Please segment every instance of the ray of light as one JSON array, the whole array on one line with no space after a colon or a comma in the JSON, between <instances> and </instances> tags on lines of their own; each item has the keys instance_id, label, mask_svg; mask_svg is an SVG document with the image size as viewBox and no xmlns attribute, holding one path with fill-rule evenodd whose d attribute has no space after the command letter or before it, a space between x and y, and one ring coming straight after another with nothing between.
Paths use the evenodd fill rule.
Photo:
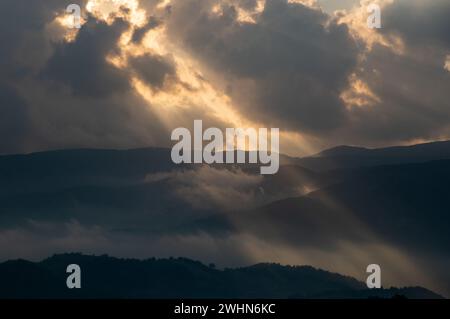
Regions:
<instances>
[{"instance_id":1,"label":"ray of light","mask_svg":"<svg viewBox=\"0 0 450 319\"><path fill-rule=\"evenodd\" d=\"M375 44L379 44L388 47L398 54L404 54L405 50L404 43L400 37L393 35L385 35L381 33L376 29L370 28L367 24L367 19L369 16L367 9L371 4L375 4L379 5L381 9L390 4L395 0L361 0L360 5L355 7L348 12L344 10L337 12L339 22L348 25L351 33L354 38L361 40L366 44L366 48L370 51Z\"/></svg>"},{"instance_id":2,"label":"ray of light","mask_svg":"<svg viewBox=\"0 0 450 319\"><path fill-rule=\"evenodd\" d=\"M349 88L341 93L341 98L348 110L350 110L355 107L361 107L372 106L382 101L380 99L363 80L357 77L354 73L350 75L349 82Z\"/></svg>"},{"instance_id":3,"label":"ray of light","mask_svg":"<svg viewBox=\"0 0 450 319\"><path fill-rule=\"evenodd\" d=\"M137 93L141 95L148 103L148 107L156 114L163 125L168 129L175 128L175 125L186 123L186 115L202 114L205 118L229 127L252 128L256 129L265 126L246 117L239 108L223 90L219 89L201 73L202 65L183 50L175 46L166 36L165 27L161 26L148 31L140 44L131 42L133 31L144 24L149 14L141 9L137 0L89 0L87 10L99 19L112 23L117 16L128 20L131 24L130 28L120 38L119 42L120 52L107 56L107 61L118 68L125 69L129 68L129 59L147 54L164 57L169 56L175 67L177 79L170 79L164 82L164 88L154 89L136 75L132 76L131 82ZM289 132L281 130L280 134L282 139L281 151L289 150L290 155L305 155L314 151L311 143L307 143L305 137L298 133ZM264 10L265 0L259 0L256 9L250 15L259 14ZM168 0L160 3L156 10L160 10L172 2ZM258 145L247 145L249 150L256 150ZM239 21L243 23L253 23L250 21ZM120 10L125 7L128 11ZM283 142L287 147L283 148Z\"/></svg>"},{"instance_id":4,"label":"ray of light","mask_svg":"<svg viewBox=\"0 0 450 319\"><path fill-rule=\"evenodd\" d=\"M89 12L99 19L101 19L110 23L114 20L115 17L121 17L125 19L135 26L143 26L147 21L146 11L140 8L138 0L89 0L86 6L87 11Z\"/></svg>"}]
</instances>

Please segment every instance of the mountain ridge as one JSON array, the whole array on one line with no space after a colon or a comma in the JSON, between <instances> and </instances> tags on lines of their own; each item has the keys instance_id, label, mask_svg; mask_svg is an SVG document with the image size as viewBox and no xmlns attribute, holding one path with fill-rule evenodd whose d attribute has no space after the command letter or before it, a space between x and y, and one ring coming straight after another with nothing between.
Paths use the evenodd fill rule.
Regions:
<instances>
[{"instance_id":1,"label":"mountain ridge","mask_svg":"<svg viewBox=\"0 0 450 319\"><path fill-rule=\"evenodd\" d=\"M450 159L450 141L439 141L434 142L404 146L395 146L383 148L376 148L372 149L368 148L352 146L339 146L325 150L315 155L299 158L297 163L306 168L316 171L329 171L339 169L344 169L385 165L424 162L445 159Z\"/></svg>"},{"instance_id":2,"label":"mountain ridge","mask_svg":"<svg viewBox=\"0 0 450 319\"><path fill-rule=\"evenodd\" d=\"M260 263L246 267L218 269L212 264L207 266L200 262L186 258L144 259L115 258L105 255L98 256L73 253L55 255L39 262L31 262L23 260L8 261L0 264L0 277L2 284L0 288L0 297L9 299L22 298L38 299L43 298L57 298L62 299L79 298L83 299L100 298L119 298L123 299L134 298L236 298L240 299L251 298L298 299L321 298L341 298L345 297L361 299L370 298L424 298L439 299L443 297L425 288L419 287L391 288L375 290L368 290L364 284L356 279L309 266L289 266L271 263ZM77 264L81 266L82 289L68 290L65 285L67 274L65 270L69 264Z\"/></svg>"}]
</instances>

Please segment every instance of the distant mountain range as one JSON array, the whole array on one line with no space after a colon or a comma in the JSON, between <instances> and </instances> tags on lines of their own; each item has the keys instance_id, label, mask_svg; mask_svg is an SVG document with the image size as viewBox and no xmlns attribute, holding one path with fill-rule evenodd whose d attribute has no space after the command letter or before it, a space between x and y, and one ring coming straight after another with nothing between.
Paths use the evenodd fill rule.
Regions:
<instances>
[{"instance_id":1,"label":"distant mountain range","mask_svg":"<svg viewBox=\"0 0 450 319\"><path fill-rule=\"evenodd\" d=\"M280 172L275 175L261 176L255 165L215 165L209 170L199 173L197 165L173 165L169 149L153 148L130 150L62 150L23 155L0 156L0 231L34 229L36 225L62 224L74 220L86 227L101 227L105 232L122 236L134 235L152 239L161 236L193 236L199 234L222 238L235 234L249 234L266 241L279 243L300 251L304 249L331 250L343 242L370 244L373 238L407 253L421 262L420 266L439 278L439 293L450 294L450 142L438 142L411 146L376 149L368 149L342 146L305 158L281 157ZM302 297L341 296L369 297L360 286L356 292L346 287L330 286L333 291L282 289L278 292L270 282L266 286L254 290L264 296ZM37 264L22 262L8 262L1 265L0 275L23 268L28 283L42 280L56 282L55 274L44 266L65 257L60 256ZM219 272L192 262L171 261L155 261L155 265L195 265L214 280L230 279L227 272ZM251 296L251 290L238 291L230 285L224 290L218 290L217 295L236 294ZM20 282L9 281L9 290L17 286L17 294L24 293ZM108 261L108 267L124 261L92 257L94 261ZM384 291L388 297L394 294L414 295L411 290L406 291ZM272 265L265 270L282 269L283 274L290 269ZM132 286L125 296L140 295ZM230 273L243 275L246 271L237 269ZM133 265L144 265L146 262L129 261ZM202 293L215 291L209 285ZM100 286L94 292L104 296ZM71 258L91 259L87 257L65 256ZM301 273L305 273L305 268L295 268ZM183 291L187 295L197 290ZM47 232L38 236L52 236ZM71 247L59 251L73 251Z\"/></svg>"},{"instance_id":2,"label":"distant mountain range","mask_svg":"<svg viewBox=\"0 0 450 319\"><path fill-rule=\"evenodd\" d=\"M120 259L104 256L89 256L78 254L57 255L38 263L21 260L7 262L0 264L0 298L14 299L67 298L140 298L231 298L247 299L262 298L274 299L367 298L396 298L441 299L442 297L426 289L418 287L379 289L369 289L362 283L352 278L306 266L296 267L273 264L260 264L242 268L219 270L212 265L206 266L201 263L187 259L150 259L146 260ZM81 289L70 290L66 286L66 269L69 264L78 264L81 268Z\"/></svg>"},{"instance_id":3,"label":"distant mountain range","mask_svg":"<svg viewBox=\"0 0 450 319\"><path fill-rule=\"evenodd\" d=\"M362 147L340 146L326 150L313 156L300 159L297 163L301 166L314 170L319 171L338 169L343 169L384 165L391 165L407 163L416 163L444 159L450 159L450 141L443 141L407 146L402 146L374 149L360 148Z\"/></svg>"}]
</instances>

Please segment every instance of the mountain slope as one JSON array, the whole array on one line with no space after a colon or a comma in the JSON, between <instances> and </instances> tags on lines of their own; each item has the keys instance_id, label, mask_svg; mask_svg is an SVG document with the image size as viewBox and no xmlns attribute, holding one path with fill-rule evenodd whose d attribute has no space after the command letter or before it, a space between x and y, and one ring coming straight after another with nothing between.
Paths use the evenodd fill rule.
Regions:
<instances>
[{"instance_id":1,"label":"mountain slope","mask_svg":"<svg viewBox=\"0 0 450 319\"><path fill-rule=\"evenodd\" d=\"M352 171L343 181L304 196L280 200L248 212L236 214L234 221L238 228L271 242L278 242L298 250L315 248L321 250L335 250L342 242L355 243L361 246L383 244L409 255L420 261L423 270L430 269L443 291L450 291L450 277L447 270L450 265L450 189L447 184L450 179L450 160L423 163L375 167ZM390 260L389 265L397 264L395 260Z\"/></svg>"}]
</instances>

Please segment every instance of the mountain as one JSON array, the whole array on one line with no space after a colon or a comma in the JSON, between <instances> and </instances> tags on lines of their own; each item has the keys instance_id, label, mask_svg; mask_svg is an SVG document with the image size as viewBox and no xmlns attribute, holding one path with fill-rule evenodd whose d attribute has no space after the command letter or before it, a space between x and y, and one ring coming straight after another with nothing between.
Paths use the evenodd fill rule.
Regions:
<instances>
[{"instance_id":1,"label":"mountain","mask_svg":"<svg viewBox=\"0 0 450 319\"><path fill-rule=\"evenodd\" d=\"M432 269L432 274L440 284L441 291L450 291L450 277L448 270L450 263L450 190L448 186L450 179L450 159L432 162L372 167L348 172L347 176L339 182L303 196L284 199L263 206L248 212L236 214L233 225L267 241L281 242L299 250L317 247L327 250L337 246L343 242L358 243L362 245L379 241L388 244L420 261L422 269Z\"/></svg>"},{"instance_id":2,"label":"mountain","mask_svg":"<svg viewBox=\"0 0 450 319\"><path fill-rule=\"evenodd\" d=\"M78 254L66 254L54 256L41 262L35 263L20 260L7 262L0 264L0 298L13 299L29 298L33 299L48 298L151 298L236 298L240 299L267 298L378 298L392 298L400 295L407 298L438 299L442 297L426 289L418 287L410 288L396 288L373 290L367 289L364 284L352 278L306 266L283 266L276 264L259 264L248 267L220 270L216 269L213 265L207 266L202 263L183 258L137 260L133 259L119 259L106 256L90 256ZM66 288L66 267L70 264L78 264L81 268L81 289L70 290Z\"/></svg>"},{"instance_id":3,"label":"mountain","mask_svg":"<svg viewBox=\"0 0 450 319\"><path fill-rule=\"evenodd\" d=\"M209 208L192 207L186 199L179 196L179 189L187 187L189 172L205 167L201 165L174 165L168 149L149 148L132 150L72 150L54 151L24 155L0 156L0 226L11 227L21 226L31 220L38 222L64 222L76 220L85 225L101 225L108 229L157 233L185 232L196 231L207 225L205 232L229 229L230 225L226 218L216 213L217 207ZM331 183L331 178L296 165L283 165L278 174L261 177L258 165L245 164L235 165L215 165L210 168L223 172L227 172L236 178L242 175L253 176L257 183L250 185L247 191L253 195L254 203L241 203L253 207L279 199L303 194ZM212 177L205 183L224 183ZM287 163L291 159L283 156L283 161ZM213 216L199 219L198 215ZM223 178L224 174L219 174L217 178Z\"/></svg>"},{"instance_id":4,"label":"mountain","mask_svg":"<svg viewBox=\"0 0 450 319\"><path fill-rule=\"evenodd\" d=\"M132 185L141 182L149 174L196 168L199 165L175 165L172 161L170 155L170 149L158 148L147 148L131 150L92 150L88 149L52 151L22 155L8 155L0 156L0 195L17 194L39 191L51 191L86 186L111 186L115 187ZM327 171L339 169L348 169L384 165L415 163L445 159L450 159L450 141L399 147L394 147L379 149L369 149L346 146L342 146L324 151L314 156L302 158L297 158L281 155L280 160L281 168L279 174L267 177L277 181L277 185L284 184L283 192L293 193L285 187L292 184L293 179L295 183L308 184L308 188L316 189L329 184L337 176L328 174ZM233 165L213 165L219 169L229 169L235 167L252 174L259 174L259 165L243 164ZM286 171L293 172L291 177ZM283 180L279 180L282 174Z\"/></svg>"},{"instance_id":5,"label":"mountain","mask_svg":"<svg viewBox=\"0 0 450 319\"><path fill-rule=\"evenodd\" d=\"M443 159L450 159L450 141L444 141L407 146L402 146L374 149L360 148L362 147L341 146L326 150L313 156L302 158L297 161L297 165L316 171L324 171L338 169L344 169L374 166L424 162Z\"/></svg>"},{"instance_id":6,"label":"mountain","mask_svg":"<svg viewBox=\"0 0 450 319\"><path fill-rule=\"evenodd\" d=\"M409 256L418 263L417 268L433 277L435 285L422 284L448 296L450 292L450 214L450 174L449 141L406 147L399 147L375 150L350 147L338 147L306 159L297 159L283 156L279 174L261 176L257 165L174 165L170 158L170 150L153 148L134 150L64 150L25 155L0 156L0 236L18 242L14 247L0 246L0 259L5 260L12 256L29 258L35 250L27 247L39 247L39 256L71 250L115 254L114 250L116 242L127 243L123 251L131 251L135 245L159 245L159 240L175 239L177 249L185 244L177 238L210 238L215 242L227 242L232 238L233 247L224 247L232 251L223 255L237 258L241 264L238 238L251 238L274 247L286 248L301 255L305 252L336 253L343 259L352 257L353 251L339 251L341 243L351 243L358 252L380 245ZM188 247L195 258L204 260L203 249ZM411 274L404 282L415 283L416 277ZM24 262L20 267L35 267ZM98 240L102 240L100 249L96 245ZM389 260L389 265L396 264L396 260ZM21 256L17 252L31 253Z\"/></svg>"},{"instance_id":7,"label":"mountain","mask_svg":"<svg viewBox=\"0 0 450 319\"><path fill-rule=\"evenodd\" d=\"M269 236L272 232L283 232L287 238L291 233L298 242L310 241L318 237L320 241L342 239L358 239L357 230L350 223L357 219L361 224L367 225L381 237L409 247L421 248L430 251L439 251L449 257L450 245L450 189L447 184L450 179L450 159L423 163L380 166L351 171L340 181L305 195L279 200L255 209L250 212L239 214L239 221L245 224L247 228L252 226L252 220L258 218L259 222L254 230ZM319 234L314 233L318 224L322 227ZM268 222L264 228L263 220Z\"/></svg>"},{"instance_id":8,"label":"mountain","mask_svg":"<svg viewBox=\"0 0 450 319\"><path fill-rule=\"evenodd\" d=\"M8 155L0 156L0 188L10 193L15 192L20 193L37 190L52 190L62 188L74 187L82 185L116 185L130 184L142 179L146 174L169 171L177 166L170 159L170 150L158 148L149 148L145 149L125 150L95 150L85 149L52 151L22 155Z\"/></svg>"}]
</instances>

